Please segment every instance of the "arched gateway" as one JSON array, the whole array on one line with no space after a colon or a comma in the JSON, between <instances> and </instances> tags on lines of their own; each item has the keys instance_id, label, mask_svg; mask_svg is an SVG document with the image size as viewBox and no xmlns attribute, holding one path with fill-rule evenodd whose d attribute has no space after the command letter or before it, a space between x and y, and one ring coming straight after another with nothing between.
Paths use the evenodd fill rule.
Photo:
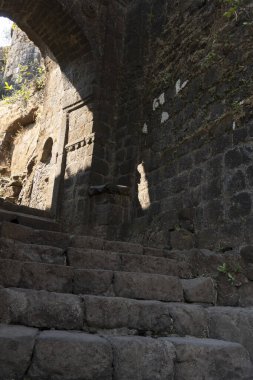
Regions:
<instances>
[{"instance_id":1,"label":"arched gateway","mask_svg":"<svg viewBox=\"0 0 253 380\"><path fill-rule=\"evenodd\" d=\"M118 75L121 43L120 39L123 27L123 21L117 25L110 26L110 12L119 12L118 20L124 17L124 3L100 1L75 2L71 1L49 1L41 0L35 1L8 0L0 2L0 15L10 17L28 36L40 49L46 61L47 68L57 68L61 73L61 78L57 77L54 84L54 91L46 90L46 103L45 108L51 108L51 115L46 124L51 122L51 129L58 134L54 142L54 181L51 198L48 202L48 208L52 217L62 221L64 225L75 229L86 230L88 225L100 224L105 227L99 228L99 233L107 228L108 216L101 222L96 216L101 210L100 206L101 190L88 192L90 187L103 186L111 182L114 174L112 137L114 120L113 112L116 96L116 79ZM110 203L103 211L104 215L111 212ZM50 138L50 131L45 128L46 137ZM116 214L122 216L122 206ZM102 190L102 194L108 194L107 190ZM115 223L119 223L116 215ZM117 34L111 29L117 29ZM120 192L116 188L116 195Z\"/></svg>"}]
</instances>

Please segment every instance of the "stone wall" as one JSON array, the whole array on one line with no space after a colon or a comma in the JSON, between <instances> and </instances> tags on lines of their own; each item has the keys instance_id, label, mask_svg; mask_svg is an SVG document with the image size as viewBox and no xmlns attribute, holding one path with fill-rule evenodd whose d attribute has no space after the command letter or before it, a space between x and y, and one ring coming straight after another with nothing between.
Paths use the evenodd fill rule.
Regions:
<instances>
[{"instance_id":1,"label":"stone wall","mask_svg":"<svg viewBox=\"0 0 253 380\"><path fill-rule=\"evenodd\" d=\"M1 7L17 21L37 44L46 58L48 79L42 111L40 115L40 131L38 141L40 152L28 168L39 166L40 175L34 177L34 190L49 178L48 190L51 195L46 203L36 196L31 197L33 207L40 204L51 209L66 229L144 242L149 245L177 248L204 247L225 251L245 243L251 243L252 207L252 154L252 72L251 25L253 17L249 1L244 0L236 13L230 18L223 16L229 6L225 1L191 0L81 1L71 2L67 0L30 2L18 0L8 1L2 0ZM53 140L52 163L48 166L40 160L43 148L49 137ZM27 195L32 190L28 186Z\"/></svg>"},{"instance_id":2,"label":"stone wall","mask_svg":"<svg viewBox=\"0 0 253 380\"><path fill-rule=\"evenodd\" d=\"M119 183L131 186L133 199L132 216L135 221L130 237L154 245L165 245L172 248L213 247L222 250L228 250L245 242L252 243L252 214L253 176L252 165L253 161L252 79L251 21L253 17L251 9L245 1L235 17L227 18L223 15L229 6L224 2L216 1L139 1L129 10L127 32L125 42L125 64L122 76L122 98L119 124L116 132L117 150L116 157L117 167L116 172Z\"/></svg>"}]
</instances>

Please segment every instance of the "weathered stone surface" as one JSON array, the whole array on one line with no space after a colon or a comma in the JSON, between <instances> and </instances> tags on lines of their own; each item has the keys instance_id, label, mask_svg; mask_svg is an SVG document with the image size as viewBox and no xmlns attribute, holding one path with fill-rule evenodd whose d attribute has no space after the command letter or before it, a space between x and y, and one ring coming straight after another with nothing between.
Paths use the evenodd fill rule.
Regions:
<instances>
[{"instance_id":1,"label":"weathered stone surface","mask_svg":"<svg viewBox=\"0 0 253 380\"><path fill-rule=\"evenodd\" d=\"M155 301L139 301L122 298L98 297L84 296L86 326L96 331L101 330L129 330L135 333L140 333L160 335L178 334L179 335L191 335L201 337L207 336L208 326L207 313L201 306L176 303L166 303Z\"/></svg>"},{"instance_id":2,"label":"weathered stone surface","mask_svg":"<svg viewBox=\"0 0 253 380\"><path fill-rule=\"evenodd\" d=\"M252 361L253 355L253 314L251 308L247 309L236 307L213 307L207 309L209 317L209 327L210 337L216 339L220 339L228 341L237 342L243 345L247 349L250 354Z\"/></svg>"},{"instance_id":3,"label":"weathered stone surface","mask_svg":"<svg viewBox=\"0 0 253 380\"><path fill-rule=\"evenodd\" d=\"M194 247L195 245L194 239L194 235L190 232L182 229L182 230L171 231L171 245L173 249L180 249L178 250L190 249Z\"/></svg>"},{"instance_id":4,"label":"weathered stone surface","mask_svg":"<svg viewBox=\"0 0 253 380\"><path fill-rule=\"evenodd\" d=\"M154 248L150 247L145 247L144 245L143 250L143 254L148 256L163 257L165 256L165 254L163 250L161 249Z\"/></svg>"},{"instance_id":5,"label":"weathered stone surface","mask_svg":"<svg viewBox=\"0 0 253 380\"><path fill-rule=\"evenodd\" d=\"M190 270L190 266L186 263L179 263L176 261L170 260L166 258L136 255L121 255L121 270L128 272L140 272L161 274L174 276L185 277L189 275Z\"/></svg>"},{"instance_id":6,"label":"weathered stone surface","mask_svg":"<svg viewBox=\"0 0 253 380\"><path fill-rule=\"evenodd\" d=\"M168 334L173 331L173 322L167 305L160 302L152 301L139 301L122 298L96 297L86 296L88 297L84 297L86 324L91 328L101 330L105 329L106 330L132 331L136 334L139 331L143 333Z\"/></svg>"},{"instance_id":7,"label":"weathered stone surface","mask_svg":"<svg viewBox=\"0 0 253 380\"><path fill-rule=\"evenodd\" d=\"M115 380L130 380L134 379L139 380L145 379L146 380L170 380L174 379L174 370L175 350L173 344L164 340L136 337L117 337L113 338L109 338L113 349L114 365L114 376Z\"/></svg>"},{"instance_id":8,"label":"weathered stone surface","mask_svg":"<svg viewBox=\"0 0 253 380\"><path fill-rule=\"evenodd\" d=\"M15 287L19 286L20 281L21 277L22 266L23 266L22 262L11 260L0 260L0 285L6 287L11 286Z\"/></svg>"},{"instance_id":9,"label":"weathered stone surface","mask_svg":"<svg viewBox=\"0 0 253 380\"><path fill-rule=\"evenodd\" d=\"M185 300L188 302L202 303L206 303L215 304L217 296L214 281L209 277L198 277L200 278L186 280L182 280L183 287Z\"/></svg>"},{"instance_id":10,"label":"weathered stone surface","mask_svg":"<svg viewBox=\"0 0 253 380\"><path fill-rule=\"evenodd\" d=\"M169 312L173 320L173 333L182 336L188 335L202 338L208 336L208 316L205 309L198 305L192 305L176 303L170 303L168 306Z\"/></svg>"},{"instance_id":11,"label":"weathered stone surface","mask_svg":"<svg viewBox=\"0 0 253 380\"><path fill-rule=\"evenodd\" d=\"M18 224L4 222L1 227L1 237L8 239L12 239L28 244L48 245L54 247L64 248L68 246L69 240L69 236L70 235L54 231L50 231L38 230Z\"/></svg>"},{"instance_id":12,"label":"weathered stone surface","mask_svg":"<svg viewBox=\"0 0 253 380\"><path fill-rule=\"evenodd\" d=\"M176 348L175 380L187 380L194 379L199 380L203 379L210 380L231 380L229 379L238 380L250 379L252 367L248 352L241 345L234 343L210 339L184 338L178 338L166 338L166 341L173 343Z\"/></svg>"},{"instance_id":13,"label":"weathered stone surface","mask_svg":"<svg viewBox=\"0 0 253 380\"><path fill-rule=\"evenodd\" d=\"M21 326L9 326L0 324L0 378L4 380L22 380L30 364L31 360L36 337L38 333L38 329L29 328Z\"/></svg>"},{"instance_id":14,"label":"weathered stone surface","mask_svg":"<svg viewBox=\"0 0 253 380\"><path fill-rule=\"evenodd\" d=\"M10 289L0 289L0 312L0 320L5 323L21 324L34 327L45 328L50 328L75 330L82 329L84 316L83 313L83 308L79 297L72 295L53 293L42 291L23 290L12 288Z\"/></svg>"},{"instance_id":15,"label":"weathered stone surface","mask_svg":"<svg viewBox=\"0 0 253 380\"><path fill-rule=\"evenodd\" d=\"M63 249L48 246L27 244L13 240L1 238L0 241L0 257L5 258L23 261L32 261L53 264L66 265L66 260L65 255Z\"/></svg>"},{"instance_id":16,"label":"weathered stone surface","mask_svg":"<svg viewBox=\"0 0 253 380\"><path fill-rule=\"evenodd\" d=\"M119 252L124 253L139 254L139 255L143 254L143 246L138 244L135 244L127 242L115 241L109 241L107 239L104 243L104 249L113 252Z\"/></svg>"},{"instance_id":17,"label":"weathered stone surface","mask_svg":"<svg viewBox=\"0 0 253 380\"><path fill-rule=\"evenodd\" d=\"M67 293L72 292L72 286L73 272L72 268L68 267L47 264L27 263L23 263L22 271L20 283L20 287L41 290L46 290L54 292L60 292Z\"/></svg>"},{"instance_id":18,"label":"weathered stone surface","mask_svg":"<svg viewBox=\"0 0 253 380\"><path fill-rule=\"evenodd\" d=\"M247 263L251 263L252 265L253 261L253 246L245 246L241 248L240 253L240 254L245 262Z\"/></svg>"},{"instance_id":19,"label":"weathered stone surface","mask_svg":"<svg viewBox=\"0 0 253 380\"><path fill-rule=\"evenodd\" d=\"M244 307L252 307L253 305L253 282L251 281L249 282L244 284L240 287L238 292L239 294L239 306Z\"/></svg>"},{"instance_id":20,"label":"weathered stone surface","mask_svg":"<svg viewBox=\"0 0 253 380\"><path fill-rule=\"evenodd\" d=\"M41 333L35 347L35 351L31 368L29 369L28 376L31 379L39 379L43 380L50 379L79 380L83 379L90 380L112 380L112 354L111 345L105 339L95 336L77 332L51 331L46 331Z\"/></svg>"},{"instance_id":21,"label":"weathered stone surface","mask_svg":"<svg viewBox=\"0 0 253 380\"><path fill-rule=\"evenodd\" d=\"M116 296L121 297L134 298L139 299L169 301L179 301L179 302L183 300L183 292L182 285L180 281L177 277L170 276L156 275L140 273L141 274L135 273L119 272L115 272L114 283L114 291Z\"/></svg>"},{"instance_id":22,"label":"weathered stone surface","mask_svg":"<svg viewBox=\"0 0 253 380\"><path fill-rule=\"evenodd\" d=\"M87 236L78 235L72 237L70 242L70 246L76 248L82 248L86 250L88 249L92 249L99 250L103 249L104 245L104 240L97 237L93 237Z\"/></svg>"},{"instance_id":23,"label":"weathered stone surface","mask_svg":"<svg viewBox=\"0 0 253 380\"><path fill-rule=\"evenodd\" d=\"M222 275L220 274L217 279L217 305L226 306L238 306L239 302L239 288L233 284L230 283L226 275Z\"/></svg>"},{"instance_id":24,"label":"weathered stone surface","mask_svg":"<svg viewBox=\"0 0 253 380\"><path fill-rule=\"evenodd\" d=\"M113 295L112 283L113 283L113 271L93 270L86 270L80 269L82 270L74 270L73 289L73 293L78 294L84 294L105 295Z\"/></svg>"},{"instance_id":25,"label":"weathered stone surface","mask_svg":"<svg viewBox=\"0 0 253 380\"><path fill-rule=\"evenodd\" d=\"M93 269L115 270L119 270L121 263L120 256L116 254L111 253L107 253L101 250L88 250L72 248L67 249L67 254L68 260L70 265L76 268Z\"/></svg>"}]
</instances>

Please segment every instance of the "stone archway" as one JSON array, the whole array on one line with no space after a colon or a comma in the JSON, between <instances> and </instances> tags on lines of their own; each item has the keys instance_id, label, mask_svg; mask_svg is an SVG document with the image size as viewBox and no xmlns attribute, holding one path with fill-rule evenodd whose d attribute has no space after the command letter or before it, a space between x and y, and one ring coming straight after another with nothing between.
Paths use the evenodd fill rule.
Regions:
<instances>
[{"instance_id":1,"label":"stone archway","mask_svg":"<svg viewBox=\"0 0 253 380\"><path fill-rule=\"evenodd\" d=\"M126 1L114 0L110 2L99 0L94 1L40 0L34 2L30 0L1 0L0 5L0 15L10 17L20 26L41 50L42 54L48 58L46 61L49 66L59 65L63 79L61 83L62 89L55 83L54 94L52 88L51 108L56 110L50 124L59 131L54 141L54 146L58 145L56 152L56 163L54 188L52 196L51 209L52 215L59 217L68 225L74 227L89 223L93 220L90 216L91 210L88 190L90 186L97 186L113 182L114 170L114 135L117 122L116 116L118 79L123 50L123 42Z\"/></svg>"}]
</instances>

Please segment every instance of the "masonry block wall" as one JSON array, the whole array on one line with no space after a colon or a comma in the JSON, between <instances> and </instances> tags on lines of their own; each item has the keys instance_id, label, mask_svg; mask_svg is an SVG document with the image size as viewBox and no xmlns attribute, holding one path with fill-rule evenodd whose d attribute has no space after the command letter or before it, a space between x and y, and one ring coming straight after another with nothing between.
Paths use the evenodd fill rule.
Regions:
<instances>
[{"instance_id":1,"label":"masonry block wall","mask_svg":"<svg viewBox=\"0 0 253 380\"><path fill-rule=\"evenodd\" d=\"M253 168L252 63L252 9L248 0L243 1L236 13L229 18L223 15L230 6L223 0L134 0L60 1L1 0L0 12L14 19L40 48L43 54L60 68L62 77L52 99L56 99L57 113L52 119L58 132L57 158L52 209L66 229L137 241L153 246L165 246L176 249L196 247L215 248L224 251L252 242L251 226L253 222L252 207Z\"/></svg>"},{"instance_id":2,"label":"masonry block wall","mask_svg":"<svg viewBox=\"0 0 253 380\"><path fill-rule=\"evenodd\" d=\"M116 157L117 167L116 172L119 183L131 186L133 199L132 214L134 221L130 235L132 239L150 244L182 249L191 247L214 248L224 251L253 241L252 229L253 217L252 209L253 191L253 134L252 89L253 58L251 21L253 16L249 2L244 2L235 16L227 19L224 15L229 5L222 1L180 1L161 0L136 2L129 11L125 45L125 65L122 74L122 86L119 122L116 133L117 149Z\"/></svg>"}]
</instances>

